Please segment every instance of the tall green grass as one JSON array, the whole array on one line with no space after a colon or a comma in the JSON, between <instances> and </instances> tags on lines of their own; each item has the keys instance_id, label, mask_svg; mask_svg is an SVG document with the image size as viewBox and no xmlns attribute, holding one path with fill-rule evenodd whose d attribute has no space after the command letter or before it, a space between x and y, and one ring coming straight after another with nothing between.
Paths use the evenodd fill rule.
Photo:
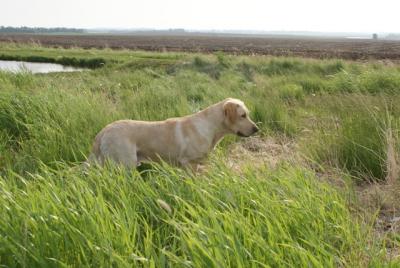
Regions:
<instances>
[{"instance_id":1,"label":"tall green grass","mask_svg":"<svg viewBox=\"0 0 400 268\"><path fill-rule=\"evenodd\" d=\"M398 260L386 261L385 239L374 236L364 219L350 210L351 190L346 188L340 191L323 181L303 162L289 164L282 159L274 170L248 162L246 169L236 172L225 166L223 159L230 156L230 144L242 142L239 138L228 136L217 148L224 157L214 152L205 174L195 175L164 165L142 172L121 170L117 167L91 168L86 173L79 167L90 151L91 144L98 131L108 123L118 119L162 120L166 118L190 114L228 97L242 98L250 110L250 115L261 127L258 141L263 142L265 136L288 139L297 145L292 153L302 155L323 167L339 167L355 181L385 180L388 167L386 130L393 132L395 153L399 152L399 136L400 100L398 88L399 68L357 63L286 58L230 56L225 54L200 55L102 50L59 49L0 44L3 53L9 55L56 57L60 52L67 57L86 58L104 58L108 63L102 68L86 72L42 74L0 72L0 263L10 267L77 266L214 267L359 267L398 264Z\"/></svg>"},{"instance_id":2,"label":"tall green grass","mask_svg":"<svg viewBox=\"0 0 400 268\"><path fill-rule=\"evenodd\" d=\"M394 132L396 137L399 130L399 115L398 111L394 106L398 99L392 99L385 96L374 97L357 94L350 94L346 98L333 96L318 98L319 102L324 103L323 107L317 107L325 111L318 110L323 116L315 122L312 128L314 132L304 141L307 153L315 160L321 163L327 163L345 170L351 173L358 182L378 180L382 180L386 179L388 172L388 145L387 135L388 131ZM391 142L398 144L398 139L394 138ZM399 154L398 147L395 154Z\"/></svg>"},{"instance_id":3,"label":"tall green grass","mask_svg":"<svg viewBox=\"0 0 400 268\"><path fill-rule=\"evenodd\" d=\"M234 57L221 54L214 56L196 56L168 54L159 55L148 53L104 51L103 56L108 59L114 54L116 63L103 70L83 74L55 75L46 77L34 76L29 74L1 75L2 87L12 91L16 88L32 91L36 88L51 88L57 90L92 92L94 98L106 98L105 102L111 101L122 116L140 119L153 120L190 113L229 96L242 98L248 103L256 120L262 123L265 133L276 133L294 137L303 126L302 117L304 101L307 97L312 104L313 95L339 96L352 99L357 103L357 94L369 94L376 97L376 99L397 96L399 69L375 65L348 64L341 61L327 61L269 58ZM4 53L13 57L19 50L24 56L28 56L26 47L6 47ZM40 57L46 57L46 53L52 55L56 52L52 49L46 50L35 48ZM72 49L71 55L82 55L81 51ZM91 51L92 58L101 55L98 51ZM373 176L382 176L383 172L373 171ZM352 118L342 121L352 126ZM331 115L336 116L334 109L330 109ZM382 164L372 159L376 166ZM319 103L313 103L313 107L318 107ZM69 83L74 83L72 89ZM342 114L347 114L345 109ZM167 66L164 61L168 61Z\"/></svg>"},{"instance_id":4,"label":"tall green grass","mask_svg":"<svg viewBox=\"0 0 400 268\"><path fill-rule=\"evenodd\" d=\"M342 127L336 132L337 140L331 139L331 145L310 141L317 146L311 156L321 163L333 160L346 169L364 178L381 179L385 177L385 149L380 122L386 121L384 113L374 114L374 120L369 120L371 114L358 104L363 95L372 98L370 112L374 106L383 111L386 105L380 100L398 99L399 69L375 65L357 65L336 61L328 61L270 58L235 57L221 54L205 56L141 54L115 51L115 62L109 66L95 71L73 74L32 75L28 73L16 74L0 73L2 103L0 109L4 120L0 123L7 135L11 135L21 149L10 148L12 156L4 157L9 159L20 153L27 163L36 162L25 155L30 155L47 163L64 159L80 161L89 148L89 141L104 124L118 118L132 118L144 120L158 120L192 113L229 96L243 99L251 109L251 115L261 126L265 135L280 135L303 139L302 130L311 115L331 123L338 119ZM85 140L82 144L62 149L49 145L45 141L55 144L65 144L42 137L43 129L56 128L57 125L70 126L69 130L52 130L55 134L47 134L61 141L70 139ZM20 141L16 128L25 133L37 131L33 139ZM36 148L54 148L47 153L43 150L28 150L29 146ZM12 56L19 49L13 48L4 51ZM109 59L113 51L105 51L103 56ZM311 131L319 133L318 127L307 126ZM340 104L342 99L348 100L350 104L346 106ZM332 126L322 125L322 132L327 131ZM81 135L76 135L75 130L85 129ZM80 55L80 51L72 50L71 55ZM396 118L399 109L392 105ZM17 160L15 166L27 167ZM93 57L101 56L98 51L93 51ZM93 119L85 124L85 115ZM46 49L39 54L45 57ZM337 99L330 105L330 98ZM96 127L86 127L87 123ZM45 126L39 127L42 121ZM22 92L14 92L16 88ZM50 55L55 52L48 50Z\"/></svg>"},{"instance_id":5,"label":"tall green grass","mask_svg":"<svg viewBox=\"0 0 400 268\"><path fill-rule=\"evenodd\" d=\"M45 90L35 93L18 91L14 92L3 92L0 97L0 130L9 140L7 144L9 148L9 154L4 154L1 162L12 163L13 170L26 171L36 170L40 161L48 164L61 160L71 162L82 161L91 142L92 136L109 122L118 117L106 99L95 96L91 93L82 93L78 95L66 92L58 92L54 90Z\"/></svg>"},{"instance_id":6,"label":"tall green grass","mask_svg":"<svg viewBox=\"0 0 400 268\"><path fill-rule=\"evenodd\" d=\"M54 170L44 166L39 173L23 177L10 171L1 178L0 208L2 217L0 224L0 262L7 265L36 267L51 266L108 266L127 267L132 266L169 267L173 266L192 267L247 267L252 266L295 267L331 267L360 265L368 253L372 259L380 257L375 247L366 250L363 246L370 237L351 215L342 196L327 184L319 182L311 172L297 168L283 168L274 172L263 169L248 170L244 177L234 173L217 161L206 174L195 177L168 167L158 167L142 175L112 167L105 169L92 169L84 176L81 170L63 165Z\"/></svg>"}]
</instances>

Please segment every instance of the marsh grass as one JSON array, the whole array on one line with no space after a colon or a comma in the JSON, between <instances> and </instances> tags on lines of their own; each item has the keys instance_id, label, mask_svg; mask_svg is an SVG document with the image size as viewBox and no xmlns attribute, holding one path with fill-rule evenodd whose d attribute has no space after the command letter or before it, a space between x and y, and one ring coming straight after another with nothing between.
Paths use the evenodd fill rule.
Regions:
<instances>
[{"instance_id":1,"label":"marsh grass","mask_svg":"<svg viewBox=\"0 0 400 268\"><path fill-rule=\"evenodd\" d=\"M399 154L398 147L398 142L393 139L388 144L387 135L388 132L393 133L398 131L398 125L399 116L396 111L392 109L390 104L391 100L385 96L375 97L356 94L345 98L329 96L329 100L325 97L319 99L320 102L325 103L324 107L324 111L319 111L324 115L315 125L312 137L307 140L306 149L311 155L311 157L321 163L325 162L343 169L349 171L359 183L366 181L385 180L388 173L388 149L393 148L391 153L395 158ZM325 115L330 113L334 116Z\"/></svg>"},{"instance_id":2,"label":"marsh grass","mask_svg":"<svg viewBox=\"0 0 400 268\"><path fill-rule=\"evenodd\" d=\"M375 113L374 109L385 110L385 100L398 99L397 93L399 69L375 65L357 65L336 61L303 60L292 58L270 58L234 57L219 53L215 56L144 53L121 51L116 52L106 50L102 56L108 59L115 52L114 63L92 72L68 74L34 75L27 73L0 73L2 85L0 109L2 131L13 139L12 156L26 163L33 163L37 159L48 163L61 160L82 161L88 149L89 141L101 127L117 118L133 118L143 120L158 120L192 113L229 96L243 99L251 109L251 115L262 128L264 135L283 135L294 138L303 138L302 131L310 117L325 118L319 115L327 115L326 122L337 122L330 126L322 125L322 131L306 126L316 133L331 131L326 142L312 142L313 157L321 163L328 162L335 163L363 179L384 179L386 175L386 164L384 134L384 126L380 123L386 121L384 112ZM6 47L5 53L12 56L20 47ZM399 114L399 109L392 105L395 119ZM63 150L59 146L68 140L72 141ZM94 50L88 56L97 57L101 54ZM72 55L81 55L80 50L70 50ZM44 58L46 50L35 48ZM366 98L374 100L367 104L360 103ZM27 167L17 160L15 166ZM316 135L316 140L325 139L323 135ZM54 51L50 49L47 54L53 55ZM175 66L171 73L170 66Z\"/></svg>"},{"instance_id":3,"label":"marsh grass","mask_svg":"<svg viewBox=\"0 0 400 268\"><path fill-rule=\"evenodd\" d=\"M0 224L0 238L1 249L0 254L1 262L9 265L50 266L126 266L139 265L161 267L175 266L202 267L241 266L245 267L266 264L274 266L331 267L358 263L366 252L362 245L368 237L359 226L355 225L342 197L328 185L317 181L312 173L298 168L283 168L272 173L267 170L248 170L245 178L233 173L221 163L216 163L207 174L195 177L167 166L156 166L144 177L137 172L127 172L111 165L106 169L92 169L84 176L80 170L61 165L53 170L44 165L38 174L22 177L10 171L1 180L1 195L0 200L3 219Z\"/></svg>"},{"instance_id":4,"label":"marsh grass","mask_svg":"<svg viewBox=\"0 0 400 268\"><path fill-rule=\"evenodd\" d=\"M34 46L0 44L4 55L53 57L102 58L108 62L103 68L77 73L55 73L42 75L0 72L0 250L0 263L12 267L76 266L213 267L355 267L397 265L399 260L385 260L387 240L373 236L370 221L350 212L351 188L338 190L317 177L313 170L303 164L283 161L274 170L249 162L239 173L226 166L223 159L229 156L229 144L241 141L235 136L227 136L213 153L206 172L198 175L165 165L152 165L128 172L117 167L91 168L85 173L80 166L87 156L95 134L107 124L118 119L162 120L166 118L191 114L227 97L241 98L247 105L253 118L261 128L260 136L283 137L298 145L297 150L322 167L339 167L356 182L384 180L389 173L390 159L398 159L400 110L397 83L400 72L398 68L357 63L286 58L139 52L103 50L57 49ZM390 158L388 154L388 128L392 132ZM396 238L391 238L390 243L396 245Z\"/></svg>"},{"instance_id":5,"label":"marsh grass","mask_svg":"<svg viewBox=\"0 0 400 268\"><path fill-rule=\"evenodd\" d=\"M9 138L10 155L4 154L4 158L13 159L14 169L22 171L35 170L39 160L49 164L55 161L61 160L72 162L82 160L84 151L81 149L89 146L92 133L98 131L107 123L119 117L113 114L111 106L106 112L105 108L111 105L103 98L99 98L90 93L77 95L65 91L59 92L51 90L44 90L37 93L25 92L20 91L3 94L0 99L0 128L2 133Z\"/></svg>"}]
</instances>

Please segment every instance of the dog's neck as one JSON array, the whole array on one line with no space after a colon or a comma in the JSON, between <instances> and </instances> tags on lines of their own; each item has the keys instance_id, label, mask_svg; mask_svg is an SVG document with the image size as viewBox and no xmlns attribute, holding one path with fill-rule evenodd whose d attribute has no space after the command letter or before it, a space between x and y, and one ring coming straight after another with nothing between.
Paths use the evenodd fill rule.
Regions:
<instances>
[{"instance_id":1,"label":"dog's neck","mask_svg":"<svg viewBox=\"0 0 400 268\"><path fill-rule=\"evenodd\" d=\"M193 115L193 117L199 118L211 133L212 140L210 145L213 149L219 141L227 134L232 132L225 126L224 119L225 119L223 109L223 102L220 102L209 107Z\"/></svg>"}]
</instances>

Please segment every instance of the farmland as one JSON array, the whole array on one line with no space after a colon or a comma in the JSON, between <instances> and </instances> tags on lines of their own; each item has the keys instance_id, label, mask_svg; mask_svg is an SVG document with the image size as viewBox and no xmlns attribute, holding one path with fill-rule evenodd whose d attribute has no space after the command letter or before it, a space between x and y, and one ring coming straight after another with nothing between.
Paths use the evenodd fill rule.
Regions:
<instances>
[{"instance_id":1,"label":"farmland","mask_svg":"<svg viewBox=\"0 0 400 268\"><path fill-rule=\"evenodd\" d=\"M138 34L134 35L64 35L0 34L0 41L8 42L27 43L35 43L55 47L111 48L116 49L133 49L153 51L198 52L210 53L218 51L234 54L288 56L294 56L318 58L339 58L356 60L375 59L383 59L400 60L400 41L356 39L332 38L263 36L194 34L178 35L158 35L154 34L142 35Z\"/></svg>"},{"instance_id":2,"label":"farmland","mask_svg":"<svg viewBox=\"0 0 400 268\"><path fill-rule=\"evenodd\" d=\"M304 50L304 43L289 56L260 55L239 47L240 52L231 54L228 49L198 49L209 53L187 53L198 48L182 49L182 40L146 41L150 51L134 42L117 40L121 37L92 37L86 42L85 35L69 38L59 36L28 43L29 36L24 40L0 43L0 55L8 58L49 60L56 62L87 64L92 68L82 72L42 74L0 72L0 243L0 264L9 267L81 267L89 266L110 267L376 267L400 265L399 176L400 120L400 66L394 61L389 63L376 60L352 61L344 59L386 59L389 50L393 61L399 56L397 43L364 41L342 43L343 49L328 55ZM227 97L241 98L250 109L250 116L262 127L259 135L247 139L231 136L226 137L211 154L203 172L196 173L164 164L150 164L132 171L111 164L103 168L93 166L85 172L80 165L88 156L93 139L97 132L108 123L121 118L157 120L193 113ZM370 53L347 57L344 47L369 42ZM241 38L220 45L232 49ZM168 42L179 43L180 47L166 46ZM383 46L381 51L372 46ZM204 40L204 47L211 42Z\"/></svg>"}]
</instances>

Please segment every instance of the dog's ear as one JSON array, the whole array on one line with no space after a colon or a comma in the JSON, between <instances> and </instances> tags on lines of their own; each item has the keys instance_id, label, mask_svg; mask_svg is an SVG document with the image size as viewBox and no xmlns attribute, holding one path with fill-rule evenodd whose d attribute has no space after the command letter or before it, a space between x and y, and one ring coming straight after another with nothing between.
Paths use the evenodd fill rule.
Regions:
<instances>
[{"instance_id":1,"label":"dog's ear","mask_svg":"<svg viewBox=\"0 0 400 268\"><path fill-rule=\"evenodd\" d=\"M230 122L233 123L236 121L237 117L237 106L239 106L235 103L227 101L223 106L224 116L227 117Z\"/></svg>"}]
</instances>

